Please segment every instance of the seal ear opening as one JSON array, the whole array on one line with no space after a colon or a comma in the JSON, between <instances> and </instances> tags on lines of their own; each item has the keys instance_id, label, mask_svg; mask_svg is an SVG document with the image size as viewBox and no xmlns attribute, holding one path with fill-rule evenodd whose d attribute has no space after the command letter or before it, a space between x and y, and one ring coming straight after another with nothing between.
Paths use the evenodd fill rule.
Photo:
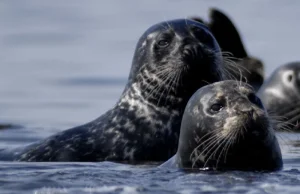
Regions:
<instances>
[{"instance_id":1,"label":"seal ear opening","mask_svg":"<svg viewBox=\"0 0 300 194\"><path fill-rule=\"evenodd\" d=\"M215 37L223 51L231 52L235 58L244 58L248 56L246 51L244 47L240 36L237 29L236 28L232 22L225 14L218 10L212 7L209 11L209 15L210 21L208 25L211 31Z\"/></svg>"}]
</instances>

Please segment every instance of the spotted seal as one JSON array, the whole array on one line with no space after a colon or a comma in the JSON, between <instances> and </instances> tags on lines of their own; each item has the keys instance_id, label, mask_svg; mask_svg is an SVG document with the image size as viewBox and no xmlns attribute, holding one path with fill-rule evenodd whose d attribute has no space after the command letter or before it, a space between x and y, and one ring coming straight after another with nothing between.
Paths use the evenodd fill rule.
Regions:
<instances>
[{"instance_id":1,"label":"spotted seal","mask_svg":"<svg viewBox=\"0 0 300 194\"><path fill-rule=\"evenodd\" d=\"M177 148L181 118L188 100L197 89L203 86L223 79L222 69L223 65L219 46L215 39L206 26L195 21L183 19L177 19L156 24L151 27L142 35L137 44L128 81L126 86L119 100L114 107L95 120L83 125L63 131L39 142L14 150L5 150L0 153L0 160L35 161L101 161L106 160L133 163L148 161L165 161L175 154Z\"/></svg>"},{"instance_id":2,"label":"spotted seal","mask_svg":"<svg viewBox=\"0 0 300 194\"><path fill-rule=\"evenodd\" d=\"M286 129L290 131L300 131L300 126L299 122L300 120L300 109L298 105L300 102L300 62L292 62L279 67L272 74L265 82L260 89L257 94L263 102L267 110L280 122L276 122L276 130L281 131L286 131Z\"/></svg>"},{"instance_id":3,"label":"spotted seal","mask_svg":"<svg viewBox=\"0 0 300 194\"><path fill-rule=\"evenodd\" d=\"M260 170L270 171L282 169L282 160L281 151L271 123L261 101L256 95L252 87L245 83L232 80L227 80L208 85L201 88L192 96L187 105L183 116L181 125L178 149L176 155L166 162L162 167L171 166L186 169L193 169L191 168L210 170Z\"/></svg>"},{"instance_id":4,"label":"spotted seal","mask_svg":"<svg viewBox=\"0 0 300 194\"><path fill-rule=\"evenodd\" d=\"M237 29L229 17L219 10L212 7L209 12L209 17L210 21L206 22L202 19L198 17L190 17L194 20L203 23L208 26L211 31L218 42L223 52L228 56L223 58L235 62L236 65L231 65L225 66L230 73L233 79L241 80L248 83L257 91L264 82L264 66L262 61L253 56L249 56L245 48L239 33Z\"/></svg>"}]
</instances>

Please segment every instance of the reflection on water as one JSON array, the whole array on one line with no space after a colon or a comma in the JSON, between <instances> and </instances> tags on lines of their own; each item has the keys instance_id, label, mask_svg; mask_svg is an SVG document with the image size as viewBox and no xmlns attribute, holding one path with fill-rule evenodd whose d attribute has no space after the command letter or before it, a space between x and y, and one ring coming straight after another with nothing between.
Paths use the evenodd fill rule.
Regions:
<instances>
[{"instance_id":1,"label":"reflection on water","mask_svg":"<svg viewBox=\"0 0 300 194\"><path fill-rule=\"evenodd\" d=\"M38 140L65 129L91 121L113 106L119 97L126 83L136 42L141 34L151 25L164 20L198 15L206 18L208 8L212 6L220 8L230 15L242 35L247 51L263 60L267 67L267 74L282 64L299 59L298 46L300 29L297 25L300 14L298 10L300 2L294 1L262 1L257 0L249 1L230 0L226 1L175 1L161 0L143 1L133 0L123 1L119 0L106 2L93 0L86 2L77 0L67 1L47 1L29 0L25 1L8 0L0 2L0 62L1 66L0 79L0 148L21 146ZM284 171L271 173L243 172L187 173L174 169L162 169L151 166L133 166L106 162L92 163L0 163L0 193L72 193L197 193L201 192L212 193L299 193L300 167L299 134L281 133L279 138L284 159Z\"/></svg>"}]
</instances>

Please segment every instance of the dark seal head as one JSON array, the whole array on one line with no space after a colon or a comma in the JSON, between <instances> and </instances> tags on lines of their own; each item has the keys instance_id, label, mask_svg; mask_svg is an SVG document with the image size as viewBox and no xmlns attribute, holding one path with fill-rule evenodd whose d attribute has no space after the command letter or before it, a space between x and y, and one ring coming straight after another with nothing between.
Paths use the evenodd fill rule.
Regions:
<instances>
[{"instance_id":1,"label":"dark seal head","mask_svg":"<svg viewBox=\"0 0 300 194\"><path fill-rule=\"evenodd\" d=\"M278 170L282 168L282 158L280 149L273 129L271 125L267 114L259 98L256 96L252 87L245 83L230 80L211 84L201 88L192 96L187 105L182 119L178 149L174 158L176 167L187 169L198 168L209 170L246 170L257 171L265 170L267 171Z\"/></svg>"},{"instance_id":2,"label":"dark seal head","mask_svg":"<svg viewBox=\"0 0 300 194\"><path fill-rule=\"evenodd\" d=\"M166 21L150 27L142 36L138 42L135 52L127 86L131 86L133 82L141 82L141 75L147 74L147 79L152 79L159 78L155 81L163 81L164 75L169 74L168 78L175 78L175 75L181 73L181 81L185 83L188 82L190 83L181 89L188 91L187 87L195 87L189 91L194 91L201 86L217 81L222 77L223 69L220 65L222 62L222 58L219 46L215 39L206 26L191 20L179 20ZM202 83L199 85L198 77L201 77ZM167 80L165 85L166 87L171 80ZM151 82L150 86L157 85L152 83ZM149 87L149 83L146 83L148 88ZM159 93L161 90L157 90Z\"/></svg>"},{"instance_id":3,"label":"dark seal head","mask_svg":"<svg viewBox=\"0 0 300 194\"><path fill-rule=\"evenodd\" d=\"M224 54L224 59L228 64L226 69L233 79L241 80L249 84L257 91L263 83L264 79L264 66L262 62L258 59L252 56L249 56L245 48L241 38L240 34L230 18L218 9L212 8L209 13L209 22L204 22L201 18L197 17L191 17L196 21L206 24L218 42Z\"/></svg>"},{"instance_id":4,"label":"dark seal head","mask_svg":"<svg viewBox=\"0 0 300 194\"><path fill-rule=\"evenodd\" d=\"M266 108L272 116L279 118L280 122L276 123L276 130L284 131L287 129L293 131L300 131L300 123L299 125L300 117L300 110L299 106L300 102L300 62L293 62L282 66L275 70L269 78L265 82L257 93L263 102Z\"/></svg>"},{"instance_id":5,"label":"dark seal head","mask_svg":"<svg viewBox=\"0 0 300 194\"><path fill-rule=\"evenodd\" d=\"M137 44L127 85L119 100L113 108L92 122L67 130L34 144L28 146L23 149L0 153L0 160L5 158L22 161L101 161L106 160L135 163L149 161L164 161L174 155L177 149L181 118L188 100L197 89L210 83L222 80L222 73L223 65L219 46L212 34L203 24L191 20L178 19L157 24L149 28L142 36Z\"/></svg>"}]
</instances>

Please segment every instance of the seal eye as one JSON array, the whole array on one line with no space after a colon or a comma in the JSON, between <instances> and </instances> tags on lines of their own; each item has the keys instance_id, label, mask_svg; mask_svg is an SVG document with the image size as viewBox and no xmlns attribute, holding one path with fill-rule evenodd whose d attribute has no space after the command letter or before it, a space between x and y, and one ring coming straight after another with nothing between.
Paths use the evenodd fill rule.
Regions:
<instances>
[{"instance_id":1,"label":"seal eye","mask_svg":"<svg viewBox=\"0 0 300 194\"><path fill-rule=\"evenodd\" d=\"M220 111L223 107L223 105L219 103L215 103L217 104L213 104L211 107L211 109L213 112L217 112Z\"/></svg>"},{"instance_id":2,"label":"seal eye","mask_svg":"<svg viewBox=\"0 0 300 194\"><path fill-rule=\"evenodd\" d=\"M165 39L161 39L163 40L159 40L157 44L159 47L164 48L169 46L169 41Z\"/></svg>"},{"instance_id":3,"label":"seal eye","mask_svg":"<svg viewBox=\"0 0 300 194\"><path fill-rule=\"evenodd\" d=\"M288 75L287 79L289 83L290 82L291 82L293 78L293 76L292 75Z\"/></svg>"},{"instance_id":4,"label":"seal eye","mask_svg":"<svg viewBox=\"0 0 300 194\"><path fill-rule=\"evenodd\" d=\"M252 93L250 94L249 94L248 98L250 102L252 102L254 104L258 105L259 107L263 107L261 100L253 93Z\"/></svg>"}]
</instances>

